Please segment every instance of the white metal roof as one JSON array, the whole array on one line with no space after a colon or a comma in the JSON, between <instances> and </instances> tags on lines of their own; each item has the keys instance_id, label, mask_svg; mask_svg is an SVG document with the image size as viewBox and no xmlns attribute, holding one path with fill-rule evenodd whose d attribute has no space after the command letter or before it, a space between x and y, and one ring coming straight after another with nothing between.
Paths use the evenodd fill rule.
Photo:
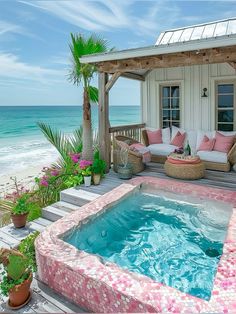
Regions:
<instances>
[{"instance_id":1,"label":"white metal roof","mask_svg":"<svg viewBox=\"0 0 236 314\"><path fill-rule=\"evenodd\" d=\"M95 63L107 61L119 60L140 57L150 56L174 53L206 49L230 46L236 46L236 18L231 19L223 20L205 24L201 24L189 27L167 31L160 35L156 44L152 46L118 51L114 51L84 56L80 59L82 63ZM181 38L186 40L180 40ZM189 39L187 40L187 35Z\"/></svg>"},{"instance_id":2,"label":"white metal roof","mask_svg":"<svg viewBox=\"0 0 236 314\"><path fill-rule=\"evenodd\" d=\"M177 43L195 40L199 40L211 38L215 38L221 36L229 36L236 33L236 18L231 18L223 20L208 23L195 25L176 29L168 30L160 34L157 40L156 45L164 45L173 43Z\"/></svg>"}]
</instances>

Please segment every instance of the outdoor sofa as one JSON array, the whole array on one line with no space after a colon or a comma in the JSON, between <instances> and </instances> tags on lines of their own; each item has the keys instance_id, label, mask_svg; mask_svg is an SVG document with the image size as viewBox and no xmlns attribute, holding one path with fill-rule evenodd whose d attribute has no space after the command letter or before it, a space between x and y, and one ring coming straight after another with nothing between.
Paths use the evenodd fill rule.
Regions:
<instances>
[{"instance_id":1,"label":"outdoor sofa","mask_svg":"<svg viewBox=\"0 0 236 314\"><path fill-rule=\"evenodd\" d=\"M151 153L151 162L164 163L166 160L168 155L173 152L179 147L172 145L171 146L171 142L179 131L182 135L185 131L186 135L184 145L186 145L187 140L190 145L192 151L200 156L201 160L204 162L206 169L222 171L230 171L231 165L234 165L236 162L236 131L232 132L225 132L217 131L226 136L234 136L234 143L228 153L223 152L214 150L210 151L202 151L198 149L203 139L204 135L208 136L211 139L215 137L216 131L189 130L184 130L173 126L171 129L169 128L162 129L162 143L156 144L150 144L148 138L147 130L153 131L155 129L148 128L142 131L143 140L144 144L148 147Z\"/></svg>"}]
</instances>

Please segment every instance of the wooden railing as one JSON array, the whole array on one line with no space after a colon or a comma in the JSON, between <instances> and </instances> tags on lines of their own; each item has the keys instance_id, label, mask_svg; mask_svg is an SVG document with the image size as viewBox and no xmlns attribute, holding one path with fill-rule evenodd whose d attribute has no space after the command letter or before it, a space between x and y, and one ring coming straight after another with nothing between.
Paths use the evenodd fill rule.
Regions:
<instances>
[{"instance_id":1,"label":"wooden railing","mask_svg":"<svg viewBox=\"0 0 236 314\"><path fill-rule=\"evenodd\" d=\"M129 137L130 137L140 142L142 141L142 129L145 128L145 123L140 124L126 125L111 127L109 128L109 132L111 136L111 142L114 143L115 136L119 135L123 135Z\"/></svg>"}]
</instances>

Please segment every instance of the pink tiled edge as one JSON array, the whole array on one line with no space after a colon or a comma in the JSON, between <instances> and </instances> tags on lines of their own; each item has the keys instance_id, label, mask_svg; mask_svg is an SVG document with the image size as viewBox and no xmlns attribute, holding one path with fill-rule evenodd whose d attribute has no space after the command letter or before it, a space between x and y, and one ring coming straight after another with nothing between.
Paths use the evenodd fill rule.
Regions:
<instances>
[{"instance_id":1,"label":"pink tiled edge","mask_svg":"<svg viewBox=\"0 0 236 314\"><path fill-rule=\"evenodd\" d=\"M236 192L204 187L170 180L147 177L140 177L120 186L54 223L41 233L36 242L36 251L38 266L38 271L40 279L54 289L81 306L95 312L126 312L197 313L201 312L220 313L236 313ZM183 194L189 194L199 197L223 201L234 205L233 213L230 222L222 256L220 260L210 301L206 301L181 292L176 289L160 284L145 276L126 271L111 263L103 264L99 257L80 251L61 240L60 236L79 225L88 221L93 216L99 215L109 204L118 200L138 187L143 183L149 184L158 188Z\"/></svg>"}]
</instances>

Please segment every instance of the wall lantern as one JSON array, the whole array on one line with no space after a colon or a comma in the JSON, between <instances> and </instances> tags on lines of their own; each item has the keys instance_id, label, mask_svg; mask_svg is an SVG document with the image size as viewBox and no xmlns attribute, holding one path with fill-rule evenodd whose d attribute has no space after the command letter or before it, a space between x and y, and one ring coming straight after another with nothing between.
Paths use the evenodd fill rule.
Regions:
<instances>
[{"instance_id":1,"label":"wall lantern","mask_svg":"<svg viewBox=\"0 0 236 314\"><path fill-rule=\"evenodd\" d=\"M208 97L207 92L207 88L203 88L203 93L201 97Z\"/></svg>"}]
</instances>

